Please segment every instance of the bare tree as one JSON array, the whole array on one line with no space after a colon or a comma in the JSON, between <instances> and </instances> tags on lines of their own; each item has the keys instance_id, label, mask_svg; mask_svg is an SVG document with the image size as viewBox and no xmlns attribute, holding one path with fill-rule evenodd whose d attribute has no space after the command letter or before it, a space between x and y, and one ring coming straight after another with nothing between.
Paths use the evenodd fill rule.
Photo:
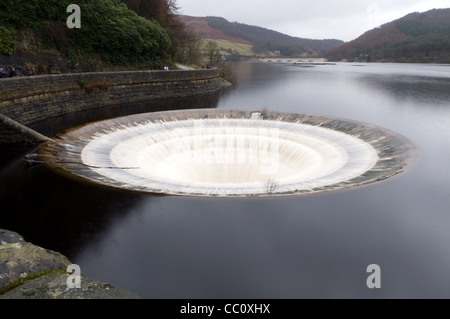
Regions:
<instances>
[{"instance_id":1,"label":"bare tree","mask_svg":"<svg viewBox=\"0 0 450 319\"><path fill-rule=\"evenodd\" d=\"M217 42L210 40L206 43L205 49L207 58L207 64L210 66L217 66L220 60L220 55L219 48Z\"/></svg>"},{"instance_id":2,"label":"bare tree","mask_svg":"<svg viewBox=\"0 0 450 319\"><path fill-rule=\"evenodd\" d=\"M196 33L190 28L186 28L185 28L177 34L178 44L178 50L176 58L177 61L184 64L200 64L201 56L201 47L202 41Z\"/></svg>"},{"instance_id":3,"label":"bare tree","mask_svg":"<svg viewBox=\"0 0 450 319\"><path fill-rule=\"evenodd\" d=\"M177 4L176 0L167 0L167 13L168 11L171 15L175 15L178 14L179 8L178 4Z\"/></svg>"}]
</instances>

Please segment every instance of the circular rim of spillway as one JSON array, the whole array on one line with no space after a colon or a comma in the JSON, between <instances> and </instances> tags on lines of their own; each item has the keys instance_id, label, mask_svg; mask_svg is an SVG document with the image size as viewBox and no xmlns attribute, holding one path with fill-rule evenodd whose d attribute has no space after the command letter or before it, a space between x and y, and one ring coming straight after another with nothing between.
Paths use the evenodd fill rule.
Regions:
<instances>
[{"instance_id":1,"label":"circular rim of spillway","mask_svg":"<svg viewBox=\"0 0 450 319\"><path fill-rule=\"evenodd\" d=\"M157 194L212 197L259 197L304 195L352 188L381 181L405 171L416 152L415 147L404 137L394 132L371 124L318 115L268 111L222 110L202 109L196 110L167 111L132 115L87 124L67 131L59 136L62 140L46 144L40 149L40 153L51 166L61 172L96 184L136 192ZM199 130L200 123L202 139L208 139L210 130L240 132L246 129L252 134L257 130L263 138L277 142L278 150L288 144L298 151L306 149L311 159L300 165L308 165L308 174L297 174L295 170L289 171L290 162L283 166L286 171L281 180L271 178L270 165L261 170L261 174L267 174L267 180L250 181L245 183L209 181L205 184L190 177L186 181L176 180L181 171L168 178L143 168L142 164L150 155L174 146L172 138L177 129ZM316 167L314 158L322 158L324 170ZM127 151L132 144L131 150L139 153L131 156ZM303 145L303 139L309 139L308 144ZM270 147L275 150L274 143L267 143ZM177 139L187 138L178 134ZM165 136L162 141L155 138ZM326 158L320 152L327 152ZM199 133L192 133L195 137ZM195 157L189 157L190 161Z\"/></svg>"}]
</instances>

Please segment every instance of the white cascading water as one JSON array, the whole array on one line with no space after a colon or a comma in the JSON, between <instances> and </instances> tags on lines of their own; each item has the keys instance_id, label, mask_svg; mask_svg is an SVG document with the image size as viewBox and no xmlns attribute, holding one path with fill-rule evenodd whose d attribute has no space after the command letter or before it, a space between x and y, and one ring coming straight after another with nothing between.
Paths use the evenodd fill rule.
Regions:
<instances>
[{"instance_id":1,"label":"white cascading water","mask_svg":"<svg viewBox=\"0 0 450 319\"><path fill-rule=\"evenodd\" d=\"M371 143L351 134L318 125L304 124L300 121L285 121L281 118L263 119L260 113L254 112L247 117L239 118L218 117L214 118L173 118L159 121L147 120L117 125L112 129L95 132L78 153L82 164L95 174L79 174L93 181L117 187L144 192L182 195L221 196L259 196L297 194L306 193L342 185L374 169L380 159L379 151Z\"/></svg>"}]
</instances>

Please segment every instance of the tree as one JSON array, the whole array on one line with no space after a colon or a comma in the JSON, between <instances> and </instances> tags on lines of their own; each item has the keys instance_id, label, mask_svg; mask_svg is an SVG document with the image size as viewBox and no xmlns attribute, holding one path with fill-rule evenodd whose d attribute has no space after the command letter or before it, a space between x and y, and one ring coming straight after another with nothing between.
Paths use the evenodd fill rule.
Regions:
<instances>
[{"instance_id":1,"label":"tree","mask_svg":"<svg viewBox=\"0 0 450 319\"><path fill-rule=\"evenodd\" d=\"M210 40L206 43L205 49L207 60L207 64L210 66L217 66L220 60L220 55L219 48L217 42Z\"/></svg>"},{"instance_id":2,"label":"tree","mask_svg":"<svg viewBox=\"0 0 450 319\"><path fill-rule=\"evenodd\" d=\"M167 0L122 0L128 7L130 9L134 11L139 15L150 20L155 20L162 24L166 19L169 13L167 12L168 6Z\"/></svg>"},{"instance_id":3,"label":"tree","mask_svg":"<svg viewBox=\"0 0 450 319\"><path fill-rule=\"evenodd\" d=\"M184 28L182 31L177 34L178 42L178 50L176 58L177 61L184 64L200 64L201 56L201 49L202 41L196 33L192 29L188 28Z\"/></svg>"},{"instance_id":4,"label":"tree","mask_svg":"<svg viewBox=\"0 0 450 319\"><path fill-rule=\"evenodd\" d=\"M139 15L149 20L156 20L168 33L171 42L170 53L173 58L182 59L178 61L180 62L186 58L186 49L190 48L193 53L193 49L196 45L196 41L192 42L187 48L187 39L195 40L189 35L189 31L187 31L185 26L178 17L178 12L179 8L176 0L121 0L127 5L129 9L134 10ZM196 60L191 53L191 60Z\"/></svg>"}]
</instances>

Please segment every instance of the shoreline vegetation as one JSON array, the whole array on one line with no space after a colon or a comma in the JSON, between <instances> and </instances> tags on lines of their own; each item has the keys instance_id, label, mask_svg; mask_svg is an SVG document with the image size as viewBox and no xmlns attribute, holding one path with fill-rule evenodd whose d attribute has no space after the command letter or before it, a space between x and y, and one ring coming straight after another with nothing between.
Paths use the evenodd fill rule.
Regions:
<instances>
[{"instance_id":1,"label":"shoreline vegetation","mask_svg":"<svg viewBox=\"0 0 450 319\"><path fill-rule=\"evenodd\" d=\"M69 28L66 23L69 15L66 11L70 4L70 0L47 1L41 0L28 1L6 0L0 4L0 38L4 39L0 45L0 50L2 54L23 60L25 68L33 75L44 74L49 71L57 72L78 71L95 71L105 69L128 68L132 69L149 68L159 69L173 61L172 46L168 32L155 20L149 20L128 9L125 3L117 0L106 0L92 1L82 0L78 1L81 11L81 28Z\"/></svg>"}]
</instances>

